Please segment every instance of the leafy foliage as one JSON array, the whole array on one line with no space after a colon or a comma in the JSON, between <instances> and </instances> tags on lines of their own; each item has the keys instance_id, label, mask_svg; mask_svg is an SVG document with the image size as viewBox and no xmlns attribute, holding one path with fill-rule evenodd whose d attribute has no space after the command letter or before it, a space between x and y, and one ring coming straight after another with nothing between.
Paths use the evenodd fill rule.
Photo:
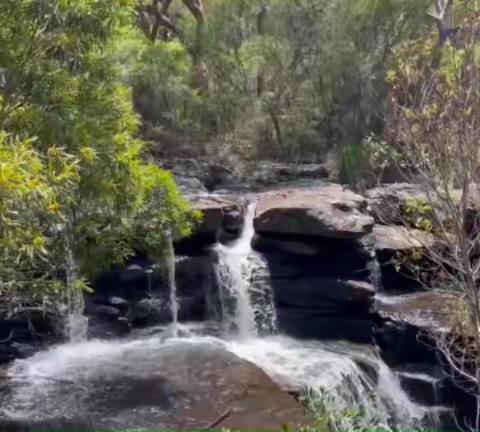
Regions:
<instances>
[{"instance_id":1,"label":"leafy foliage","mask_svg":"<svg viewBox=\"0 0 480 432\"><path fill-rule=\"evenodd\" d=\"M86 278L104 267L120 261L140 247L158 257L162 250L162 233L170 229L179 236L188 234L193 220L186 203L179 195L169 174L143 161L143 143L135 136L139 123L132 105L130 89L121 82L121 71L111 54L110 46L115 34L134 31L133 1L64 0L20 1L6 0L0 11L0 132L0 145L2 174L0 216L0 254L3 260L0 275L0 288L28 288L33 297L42 296L41 282L59 291L65 284L68 290L86 287ZM148 223L144 224L142 218L148 218Z\"/></svg>"},{"instance_id":2,"label":"leafy foliage","mask_svg":"<svg viewBox=\"0 0 480 432\"><path fill-rule=\"evenodd\" d=\"M381 132L381 113L377 112L385 97L384 73L392 48L404 40L422 33L430 4L430 0L354 0L329 2L325 0L210 0L205 12L206 22L201 39L201 53L207 85L199 89L192 78L197 66L198 22L181 1L172 1L168 16L176 29L173 33L168 26L152 40L147 37L136 51L144 65L126 77L135 89L137 104L145 120L147 138L162 144L164 153L178 148L176 144L186 140L205 144L204 151L213 150L213 154L237 152L244 157L285 159L291 161L323 160L327 151L346 145L358 145L369 131Z\"/></svg>"}]
</instances>

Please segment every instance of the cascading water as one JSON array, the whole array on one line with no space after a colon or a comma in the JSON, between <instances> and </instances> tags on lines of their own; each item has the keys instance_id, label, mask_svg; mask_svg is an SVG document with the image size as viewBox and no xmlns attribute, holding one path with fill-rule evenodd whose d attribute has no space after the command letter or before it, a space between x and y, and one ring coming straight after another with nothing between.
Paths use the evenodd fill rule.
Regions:
<instances>
[{"instance_id":1,"label":"cascading water","mask_svg":"<svg viewBox=\"0 0 480 432\"><path fill-rule=\"evenodd\" d=\"M256 203L249 203L245 216L243 230L238 240L229 245L217 244L215 251L218 257L218 262L216 266L216 271L219 288L219 293L222 319L228 333L234 332L241 338L250 338L258 336L259 332L263 333L274 330L276 326L275 309L271 293L252 292L251 281L253 269L263 262L261 256L252 250L251 243L254 236L254 219L256 207ZM256 297L257 302L252 302L252 297Z\"/></svg>"},{"instance_id":2,"label":"cascading water","mask_svg":"<svg viewBox=\"0 0 480 432\"><path fill-rule=\"evenodd\" d=\"M172 335L177 338L178 330L178 312L179 308L177 296L176 278L175 271L175 258L173 242L171 231L167 229L166 233L167 253L166 261L167 263L168 280L169 290L169 300L171 312L172 320Z\"/></svg>"},{"instance_id":3,"label":"cascading water","mask_svg":"<svg viewBox=\"0 0 480 432\"><path fill-rule=\"evenodd\" d=\"M75 415L80 404L89 402L88 386L95 386L100 378L108 383L111 375L117 377L119 382L150 382L150 378L155 376L164 349L176 341L221 345L233 353L259 366L275 381L286 389L307 394L312 405L319 401L329 415L330 423L339 431L377 427L388 428L417 428L434 426L429 419L434 409L420 406L412 402L402 388L397 377L376 355L373 348L341 342L302 341L279 335L272 334L276 327L276 317L272 290L263 283L260 288L251 283L257 271L269 271L261 255L251 250L251 242L254 234L253 223L256 204L250 204L246 213L244 228L239 239L229 245L218 245L214 248L218 258L216 269L221 307L222 330L221 338L211 336L210 323L178 324L178 309L174 274L175 260L172 247L168 254L170 298L174 331L157 334L155 328L135 335L132 339L116 341L83 341L54 347L25 360L17 360L6 373L10 383L9 396L0 403L0 415L18 418L38 418ZM144 411L135 409L135 416L142 416Z\"/></svg>"},{"instance_id":4,"label":"cascading water","mask_svg":"<svg viewBox=\"0 0 480 432\"><path fill-rule=\"evenodd\" d=\"M88 330L88 319L84 315L85 304L82 292L77 290L67 293L67 297L61 307L60 313L64 318L65 324L64 333L68 340L73 343L82 341L87 338Z\"/></svg>"}]
</instances>

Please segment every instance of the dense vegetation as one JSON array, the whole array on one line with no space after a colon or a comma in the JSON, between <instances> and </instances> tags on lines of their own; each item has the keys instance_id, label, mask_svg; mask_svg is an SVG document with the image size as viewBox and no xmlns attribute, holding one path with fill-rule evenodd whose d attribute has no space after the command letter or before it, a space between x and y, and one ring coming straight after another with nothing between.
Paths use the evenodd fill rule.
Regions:
<instances>
[{"instance_id":1,"label":"dense vegetation","mask_svg":"<svg viewBox=\"0 0 480 432\"><path fill-rule=\"evenodd\" d=\"M9 304L45 300L46 292L62 296L87 287L88 278L103 267L122 260L135 250L147 250L154 256L160 256L164 240L161 235L170 229L177 235L188 234L191 216L170 175L156 167L143 161L143 143L135 136L139 122L132 106L130 89L121 82L119 69L111 54L112 43L119 32L135 26L133 1L107 1L5 0L0 11L0 294Z\"/></svg>"},{"instance_id":2,"label":"dense vegetation","mask_svg":"<svg viewBox=\"0 0 480 432\"><path fill-rule=\"evenodd\" d=\"M448 68L447 53L458 30L452 23L459 19L478 19L478 1L382 0L144 0L4 0L0 13L0 296L14 302L45 301L45 293L59 295L86 288L93 275L104 267L120 262L139 249L159 260L170 232L176 237L188 235L197 216L188 209L169 174L148 161L173 156L227 158L239 161L270 159L292 162L336 160L343 179L359 186L379 178L394 156L400 157L402 143L396 132L391 98L401 92L414 92L425 73L424 65ZM448 5L449 16L438 16L440 4Z\"/></svg>"},{"instance_id":3,"label":"dense vegetation","mask_svg":"<svg viewBox=\"0 0 480 432\"><path fill-rule=\"evenodd\" d=\"M136 106L143 116L145 137L161 144L161 153L167 156L178 143L194 144L196 153L222 153L227 157L237 153L241 158L254 159L262 158L292 161L324 161L328 153L335 153L339 147L354 147L371 131L380 131L382 126L381 106L386 92L384 78L394 47L404 40L421 35L427 23L433 23L426 13L433 3L428 0L350 0L340 1L312 0L208 0L197 12L185 5L198 2L155 0L141 2L142 29L150 37L146 40L135 33L122 40L118 50L125 64L133 58L141 58L137 68L130 68L124 75L134 89Z\"/></svg>"}]
</instances>

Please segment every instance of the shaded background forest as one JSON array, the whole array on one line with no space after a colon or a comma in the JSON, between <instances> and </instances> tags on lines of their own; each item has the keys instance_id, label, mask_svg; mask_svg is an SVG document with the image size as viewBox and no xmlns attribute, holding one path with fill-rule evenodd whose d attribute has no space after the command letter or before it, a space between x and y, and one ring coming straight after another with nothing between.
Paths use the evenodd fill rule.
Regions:
<instances>
[{"instance_id":1,"label":"shaded background forest","mask_svg":"<svg viewBox=\"0 0 480 432\"><path fill-rule=\"evenodd\" d=\"M424 35L434 21L428 13L433 5L429 0L388 1L368 0L329 1L325 0L234 0L185 1L154 0L144 2L139 8L140 27L148 37L133 29L122 37L116 47L119 62L123 65L123 77L134 89L135 105L143 118L143 136L154 143L159 155L214 155L219 158L248 160L271 159L292 162L322 162L346 153L350 158L369 134L381 132L386 93L385 76L397 48L404 41Z\"/></svg>"}]
</instances>

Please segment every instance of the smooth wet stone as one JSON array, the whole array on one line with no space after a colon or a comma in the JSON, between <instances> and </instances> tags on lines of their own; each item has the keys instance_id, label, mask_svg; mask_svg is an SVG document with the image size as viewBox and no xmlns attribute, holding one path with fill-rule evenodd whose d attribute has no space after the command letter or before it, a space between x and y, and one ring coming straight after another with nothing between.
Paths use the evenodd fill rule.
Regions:
<instances>
[{"instance_id":1,"label":"smooth wet stone","mask_svg":"<svg viewBox=\"0 0 480 432\"><path fill-rule=\"evenodd\" d=\"M29 418L43 419L56 418L88 418L92 428L119 429L137 428L154 429L199 429L211 427L220 428L267 430L279 430L285 423L295 427L305 423L303 408L292 397L280 389L261 369L225 350L220 344L177 342L169 342L163 345L154 339L141 342L110 344L107 350L101 341L75 347L75 354L58 362L56 367L51 366L52 357L44 353L30 360L42 374L40 378L31 377L26 379L23 388L20 380L13 389L11 398L2 407L14 412L18 402L22 413L27 413ZM83 357L83 350L91 350L91 354ZM21 364L18 373L22 376Z\"/></svg>"}]
</instances>

